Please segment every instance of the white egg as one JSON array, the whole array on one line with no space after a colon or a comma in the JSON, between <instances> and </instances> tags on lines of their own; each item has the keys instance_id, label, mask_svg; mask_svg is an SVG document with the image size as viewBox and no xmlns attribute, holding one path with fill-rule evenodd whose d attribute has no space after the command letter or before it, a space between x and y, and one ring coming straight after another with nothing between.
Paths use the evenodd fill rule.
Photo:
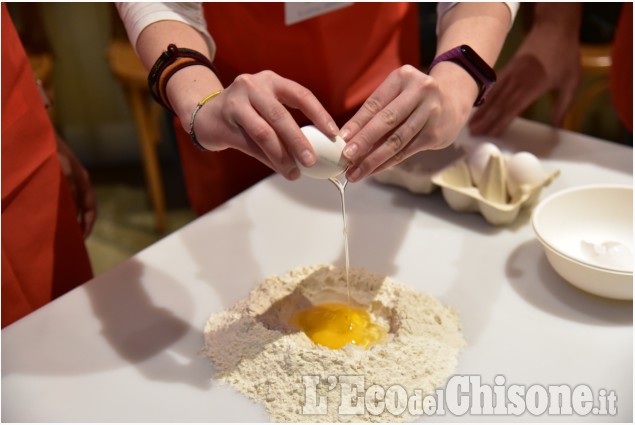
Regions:
<instances>
[{"instance_id":1,"label":"white egg","mask_svg":"<svg viewBox=\"0 0 635 425\"><path fill-rule=\"evenodd\" d=\"M488 164L490 157L495 154L500 155L501 153L498 147L492 143L486 142L478 145L471 151L467 159L469 170L474 184L478 186Z\"/></svg>"},{"instance_id":2,"label":"white egg","mask_svg":"<svg viewBox=\"0 0 635 425\"><path fill-rule=\"evenodd\" d=\"M314 126L311 125L300 128L311 144L317 157L317 161L312 167L305 167L297 161L296 162L302 174L306 176L318 179L326 179L337 176L345 171L348 165L342 153L346 143L342 138L338 136L331 138L327 136Z\"/></svg>"},{"instance_id":3,"label":"white egg","mask_svg":"<svg viewBox=\"0 0 635 425\"><path fill-rule=\"evenodd\" d=\"M534 186L540 183L545 178L545 174L538 158L534 155L528 152L517 152L508 159L507 164L508 189L510 196L514 197L518 192L522 185L527 185Z\"/></svg>"}]
</instances>

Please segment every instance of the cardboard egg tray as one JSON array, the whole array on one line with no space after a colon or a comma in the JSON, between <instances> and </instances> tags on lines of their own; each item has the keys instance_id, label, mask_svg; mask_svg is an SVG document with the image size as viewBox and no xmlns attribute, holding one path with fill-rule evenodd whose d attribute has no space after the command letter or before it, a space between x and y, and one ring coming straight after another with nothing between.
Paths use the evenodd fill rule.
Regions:
<instances>
[{"instance_id":1,"label":"cardboard egg tray","mask_svg":"<svg viewBox=\"0 0 635 425\"><path fill-rule=\"evenodd\" d=\"M437 151L427 151L414 155L401 163L376 175L375 180L381 183L403 187L415 194L428 194L441 187L444 199L453 210L464 212L479 212L488 223L497 226L507 225L514 221L522 208L531 207L538 202L542 189L550 184L559 174L559 169L549 173L545 172L543 177L536 185L521 185L512 198L508 192L507 186L506 155L491 154L479 186L475 184L470 172L465 151L459 147L452 147Z\"/></svg>"}]
</instances>

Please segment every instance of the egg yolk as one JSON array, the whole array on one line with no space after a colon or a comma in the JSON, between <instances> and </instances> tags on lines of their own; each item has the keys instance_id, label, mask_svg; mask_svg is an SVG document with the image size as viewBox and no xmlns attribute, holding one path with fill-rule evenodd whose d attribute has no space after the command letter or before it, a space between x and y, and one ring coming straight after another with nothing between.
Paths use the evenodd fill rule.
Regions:
<instances>
[{"instance_id":1,"label":"egg yolk","mask_svg":"<svg viewBox=\"0 0 635 425\"><path fill-rule=\"evenodd\" d=\"M377 324L372 323L370 316L366 311L349 307L343 304L331 303L315 306L297 313L291 318L291 324L299 328L315 343L333 349L339 349L350 343L365 348L382 341L387 331Z\"/></svg>"}]
</instances>

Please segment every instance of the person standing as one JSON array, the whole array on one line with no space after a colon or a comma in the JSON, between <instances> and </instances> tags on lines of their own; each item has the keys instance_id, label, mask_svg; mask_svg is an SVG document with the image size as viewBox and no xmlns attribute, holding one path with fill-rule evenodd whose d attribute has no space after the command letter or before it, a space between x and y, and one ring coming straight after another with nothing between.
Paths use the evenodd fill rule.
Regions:
<instances>
[{"instance_id":1,"label":"person standing","mask_svg":"<svg viewBox=\"0 0 635 425\"><path fill-rule=\"evenodd\" d=\"M517 5L508 3L439 3L437 60L427 74L422 72L419 58L418 7L416 3L232 3L116 3L131 42L150 73L150 86L157 100L173 113L185 134L189 133L199 150L181 138L179 146L189 197L195 211L201 214L219 204L213 198L226 182L249 175L255 168L274 170L291 181L300 177L297 161L309 168L317 158L298 126L312 123L328 136L341 135L348 144L343 154L350 164L347 174L349 181L356 182L425 149L439 149L451 143L467 120L473 106L482 102L495 77L492 69L515 15ZM222 158L227 151L251 157L250 161L228 163Z\"/></svg>"},{"instance_id":2,"label":"person standing","mask_svg":"<svg viewBox=\"0 0 635 425\"><path fill-rule=\"evenodd\" d=\"M7 326L90 279L93 275L84 239L90 232L95 219L95 202L87 173L72 153L58 138L45 108L26 54L7 9L6 2L1 7L2 37L2 122L1 157L2 225L2 328ZM76 205L69 189L69 179L73 183Z\"/></svg>"}]
</instances>

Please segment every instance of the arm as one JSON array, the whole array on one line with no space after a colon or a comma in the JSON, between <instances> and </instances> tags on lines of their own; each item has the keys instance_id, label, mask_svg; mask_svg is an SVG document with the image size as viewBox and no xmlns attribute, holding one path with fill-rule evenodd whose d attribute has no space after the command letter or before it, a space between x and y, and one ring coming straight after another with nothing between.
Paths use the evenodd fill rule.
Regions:
<instances>
[{"instance_id":1,"label":"arm","mask_svg":"<svg viewBox=\"0 0 635 425\"><path fill-rule=\"evenodd\" d=\"M487 102L475 112L469 123L471 132L480 135L500 136L511 122L536 100L548 90L555 90L556 98L552 119L553 125L560 125L572 103L581 78L579 35L581 16L581 5L577 3L537 3L535 6L534 23L519 49L500 74L498 81L491 92Z\"/></svg>"},{"instance_id":2,"label":"arm","mask_svg":"<svg viewBox=\"0 0 635 425\"><path fill-rule=\"evenodd\" d=\"M477 83L462 67L450 62L441 62L427 75L408 65L395 70L369 98L355 116L343 126L341 134L348 143L344 155L352 164L346 176L352 181L356 181L393 165L420 151L428 149L438 149L448 146L455 138L467 120L478 93ZM440 19L437 55L461 44L468 44L487 62L492 66L499 54L512 21L512 14L504 3L462 3L452 7Z\"/></svg>"},{"instance_id":3,"label":"arm","mask_svg":"<svg viewBox=\"0 0 635 425\"><path fill-rule=\"evenodd\" d=\"M264 71L257 74L239 76L225 89L213 71L203 66L189 66L174 74L167 86L167 95L184 129L189 132L190 121L192 112L199 101L211 93L222 90L221 94L205 104L198 113L194 128L198 141L209 150L222 150L228 148L235 148L256 158L289 179L297 179L300 174L295 162L294 157L305 166L310 167L316 162L316 157L309 143L287 109L289 107L300 110L326 134L336 136L337 128L332 118L309 90L270 71ZM209 44L206 40L209 35L184 21L162 20L151 23L141 31L135 45L137 52L148 70L170 43L196 50L211 58Z\"/></svg>"}]
</instances>

